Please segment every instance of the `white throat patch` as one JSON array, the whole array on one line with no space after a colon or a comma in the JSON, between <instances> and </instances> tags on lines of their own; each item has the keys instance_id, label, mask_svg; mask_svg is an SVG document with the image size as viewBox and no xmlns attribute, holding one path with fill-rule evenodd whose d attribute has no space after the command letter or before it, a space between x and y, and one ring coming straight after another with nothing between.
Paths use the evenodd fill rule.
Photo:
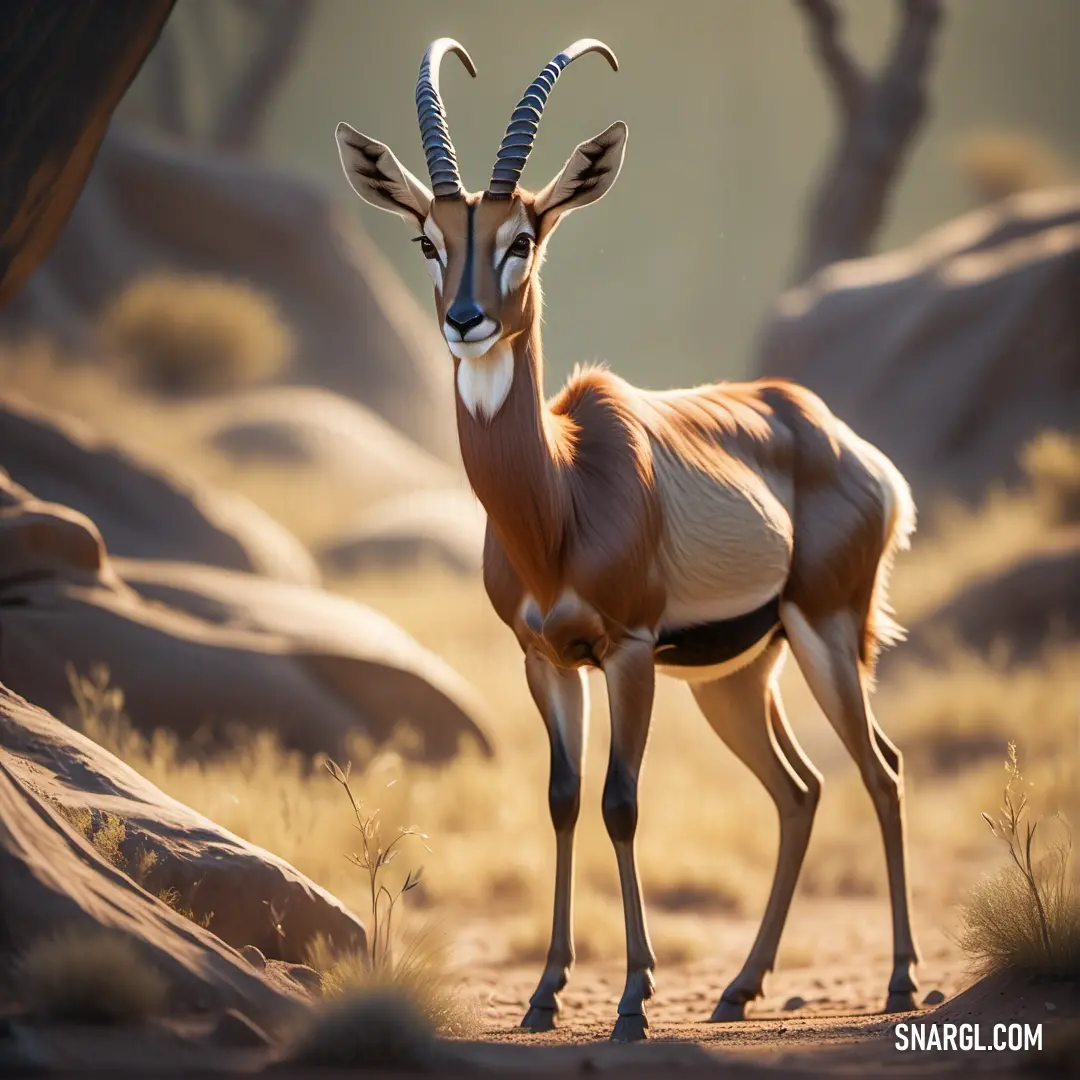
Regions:
<instances>
[{"instance_id":1,"label":"white throat patch","mask_svg":"<svg viewBox=\"0 0 1080 1080\"><path fill-rule=\"evenodd\" d=\"M481 357L474 359L463 359L459 360L456 383L459 396L471 415L478 420L491 420L503 405L511 387L514 369L514 358L511 346L503 341L499 341Z\"/></svg>"}]
</instances>

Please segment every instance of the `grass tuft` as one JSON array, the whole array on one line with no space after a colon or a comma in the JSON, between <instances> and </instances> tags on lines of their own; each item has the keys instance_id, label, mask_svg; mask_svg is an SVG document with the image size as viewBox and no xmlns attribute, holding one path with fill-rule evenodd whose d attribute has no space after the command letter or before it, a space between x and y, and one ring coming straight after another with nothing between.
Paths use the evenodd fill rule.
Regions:
<instances>
[{"instance_id":1,"label":"grass tuft","mask_svg":"<svg viewBox=\"0 0 1080 1080\"><path fill-rule=\"evenodd\" d=\"M1016 755L1015 743L1008 744L1007 779L1002 806L997 817L982 815L995 837L1005 845L1011 863L976 886L962 912L962 929L958 937L959 946L972 958L980 974L1009 970L1068 977L1080 976L1080 897L1070 871L1071 831L1065 824L1064 838L1036 847L1036 837L1041 821L1031 818Z\"/></svg>"},{"instance_id":2,"label":"grass tuft","mask_svg":"<svg viewBox=\"0 0 1080 1080\"><path fill-rule=\"evenodd\" d=\"M438 1046L433 1025L410 993L403 987L364 987L331 1001L314 1011L308 1024L296 1040L288 1057L292 1063L325 1066L375 1068L426 1071L431 1068L438 1054Z\"/></svg>"},{"instance_id":3,"label":"grass tuft","mask_svg":"<svg viewBox=\"0 0 1080 1080\"><path fill-rule=\"evenodd\" d=\"M71 1023L118 1025L143 1023L166 1012L168 983L142 956L129 939L115 933L72 928L33 944L17 959L15 980L18 996L33 1017Z\"/></svg>"},{"instance_id":4,"label":"grass tuft","mask_svg":"<svg viewBox=\"0 0 1080 1080\"><path fill-rule=\"evenodd\" d=\"M317 937L308 950L307 963L321 973L323 994L332 1001L365 1002L383 995L408 1002L412 1012L421 1017L430 1030L444 1036L463 1038L476 1034L479 1028L479 1005L458 986L451 982L442 964L439 950L427 947L422 938L415 938L392 963L383 962L374 967L368 956L361 951L337 952L324 937Z\"/></svg>"},{"instance_id":5,"label":"grass tuft","mask_svg":"<svg viewBox=\"0 0 1080 1080\"><path fill-rule=\"evenodd\" d=\"M255 383L271 377L284 367L296 347L293 336L268 297L243 282L163 273L146 276L135 281L113 301L102 318L101 329L104 343L118 357L138 384L161 394L185 394L226 389Z\"/></svg>"},{"instance_id":6,"label":"grass tuft","mask_svg":"<svg viewBox=\"0 0 1080 1080\"><path fill-rule=\"evenodd\" d=\"M991 202L1022 192L1067 183L1070 177L1069 167L1054 147L1047 141L1037 136L1006 131L988 131L970 135L958 145L955 155L956 163L977 201L981 203Z\"/></svg>"},{"instance_id":7,"label":"grass tuft","mask_svg":"<svg viewBox=\"0 0 1080 1080\"><path fill-rule=\"evenodd\" d=\"M350 1008L364 1013L372 1001L405 1000L432 1030L444 1035L465 1036L476 1029L477 1011L456 986L451 985L442 966L438 951L427 947L423 936L416 936L402 949L398 950L392 923L397 903L420 884L423 867L408 870L396 886L388 884L389 868L411 837L421 842L428 853L427 836L414 826L400 827L392 838L384 841L380 810L366 811L364 801L355 795L350 781L351 765L342 768L330 759L325 766L330 776L341 786L349 802L355 830L360 839L360 849L345 856L349 862L365 872L370 918L368 951L335 952L328 940L318 936L309 950L308 963L321 974L324 993L332 997L352 1000Z\"/></svg>"},{"instance_id":8,"label":"grass tuft","mask_svg":"<svg viewBox=\"0 0 1080 1080\"><path fill-rule=\"evenodd\" d=\"M1055 524L1080 520L1080 439L1057 431L1045 431L1026 445L1021 454L1021 463L1031 483L1036 500L1042 505L1050 522Z\"/></svg>"}]
</instances>

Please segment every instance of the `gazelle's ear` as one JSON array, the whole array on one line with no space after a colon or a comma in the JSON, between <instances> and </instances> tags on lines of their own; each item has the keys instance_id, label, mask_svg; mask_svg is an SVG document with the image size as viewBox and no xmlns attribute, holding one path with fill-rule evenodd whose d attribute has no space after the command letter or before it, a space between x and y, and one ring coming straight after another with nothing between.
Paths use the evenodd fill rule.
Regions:
<instances>
[{"instance_id":1,"label":"gazelle's ear","mask_svg":"<svg viewBox=\"0 0 1080 1080\"><path fill-rule=\"evenodd\" d=\"M620 120L591 140L579 145L562 170L535 198L533 208L539 220L539 241L543 240L554 228L562 217L571 211L599 200L613 185L621 169L627 137L627 125Z\"/></svg>"},{"instance_id":2,"label":"gazelle's ear","mask_svg":"<svg viewBox=\"0 0 1080 1080\"><path fill-rule=\"evenodd\" d=\"M339 123L335 134L342 165L349 183L358 195L373 206L396 213L410 225L421 227L428 214L433 197L428 188L402 165L387 146L362 134L345 123Z\"/></svg>"}]
</instances>

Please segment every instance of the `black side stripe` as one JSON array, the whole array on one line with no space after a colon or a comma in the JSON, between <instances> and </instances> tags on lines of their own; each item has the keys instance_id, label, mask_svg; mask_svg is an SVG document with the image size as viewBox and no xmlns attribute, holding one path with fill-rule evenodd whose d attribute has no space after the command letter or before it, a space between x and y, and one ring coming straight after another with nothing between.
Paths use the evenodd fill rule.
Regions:
<instances>
[{"instance_id":1,"label":"black side stripe","mask_svg":"<svg viewBox=\"0 0 1080 1080\"><path fill-rule=\"evenodd\" d=\"M734 618L689 626L662 630L658 637L654 654L657 663L669 666L697 667L723 663L736 658L766 638L783 632L780 620L780 600L779 595L755 610Z\"/></svg>"}]
</instances>

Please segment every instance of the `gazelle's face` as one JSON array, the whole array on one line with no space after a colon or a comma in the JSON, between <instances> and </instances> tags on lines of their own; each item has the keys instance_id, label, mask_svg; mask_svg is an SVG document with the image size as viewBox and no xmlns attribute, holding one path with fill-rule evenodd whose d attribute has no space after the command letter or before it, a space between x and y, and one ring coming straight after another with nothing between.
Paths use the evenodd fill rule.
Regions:
<instances>
[{"instance_id":1,"label":"gazelle's face","mask_svg":"<svg viewBox=\"0 0 1080 1080\"><path fill-rule=\"evenodd\" d=\"M438 87L439 64L447 52L456 53L474 76L475 67L462 46L449 39L439 39L429 47L421 64L416 96L419 121L432 190L404 167L387 146L339 123L336 136L343 168L355 192L372 205L396 213L406 222L432 277L439 325L451 353L459 362L459 391L463 383L461 369L485 370L493 365L478 363L499 343L526 331L538 315L537 274L548 237L566 213L599 200L614 183L622 163L627 126L619 121L591 140L578 146L559 174L535 195L521 189L517 182L531 149L548 95L562 70L580 55L600 52L617 71L617 60L605 44L584 38L556 56L531 84L515 110L498 153L488 190L478 195L463 191ZM512 373L493 382L499 392L486 401L484 411L492 416L508 386ZM504 364L510 350L501 349L492 354ZM479 384L466 375L463 382L473 387Z\"/></svg>"},{"instance_id":2,"label":"gazelle's face","mask_svg":"<svg viewBox=\"0 0 1080 1080\"><path fill-rule=\"evenodd\" d=\"M529 327L530 293L540 260L538 250L538 223L532 209L532 196L522 193L505 199L470 195L455 199L434 199L416 242L433 280L436 308L441 330L451 353L459 359L474 360L484 356L496 342L513 336Z\"/></svg>"}]
</instances>

